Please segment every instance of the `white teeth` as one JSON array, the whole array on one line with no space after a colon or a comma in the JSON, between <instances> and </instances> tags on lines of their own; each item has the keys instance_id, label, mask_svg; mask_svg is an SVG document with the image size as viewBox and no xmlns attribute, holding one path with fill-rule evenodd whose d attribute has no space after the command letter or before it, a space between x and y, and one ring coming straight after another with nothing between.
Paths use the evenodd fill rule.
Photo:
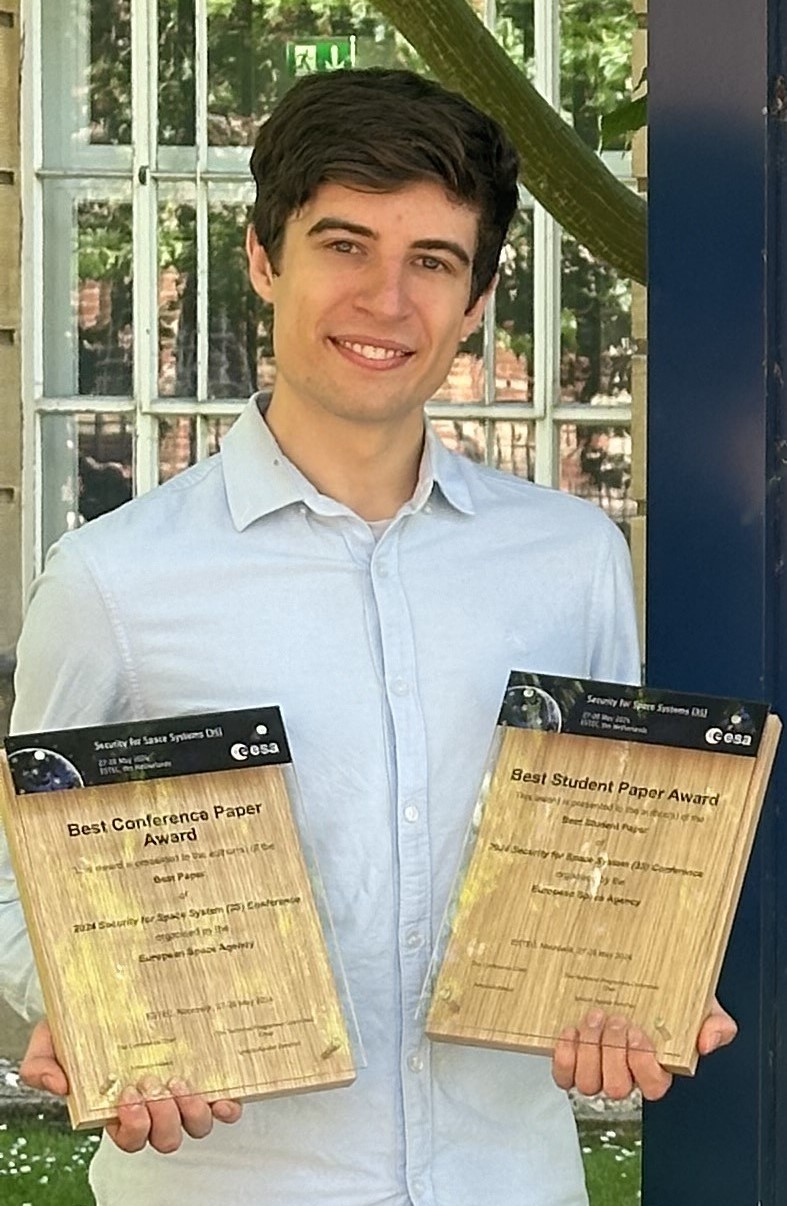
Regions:
<instances>
[{"instance_id":1,"label":"white teeth","mask_svg":"<svg viewBox=\"0 0 787 1206\"><path fill-rule=\"evenodd\" d=\"M404 357L407 353L393 349L389 349L373 345L368 345L339 340L340 344L367 359L380 361L385 360L391 360Z\"/></svg>"}]
</instances>

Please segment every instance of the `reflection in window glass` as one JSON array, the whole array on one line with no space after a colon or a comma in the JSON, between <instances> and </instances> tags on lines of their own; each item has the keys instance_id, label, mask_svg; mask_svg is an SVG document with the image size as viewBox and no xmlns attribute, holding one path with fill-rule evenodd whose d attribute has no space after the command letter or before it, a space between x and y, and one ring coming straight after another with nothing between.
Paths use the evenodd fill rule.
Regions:
<instances>
[{"instance_id":1,"label":"reflection in window glass","mask_svg":"<svg viewBox=\"0 0 787 1206\"><path fill-rule=\"evenodd\" d=\"M158 421L158 444L159 482L163 483L195 463L197 454L196 419L192 416L161 416Z\"/></svg>"},{"instance_id":2,"label":"reflection in window glass","mask_svg":"<svg viewBox=\"0 0 787 1206\"><path fill-rule=\"evenodd\" d=\"M627 428L565 424L560 427L560 488L598 504L616 521L626 520L637 513L637 503L629 495L631 480L631 435Z\"/></svg>"},{"instance_id":3,"label":"reflection in window glass","mask_svg":"<svg viewBox=\"0 0 787 1206\"><path fill-rule=\"evenodd\" d=\"M90 141L94 144L129 144L131 140L131 0L90 0Z\"/></svg>"},{"instance_id":4,"label":"reflection in window glass","mask_svg":"<svg viewBox=\"0 0 787 1206\"><path fill-rule=\"evenodd\" d=\"M560 402L613 405L631 405L631 283L615 270L595 260L586 249L564 233L562 259L562 329Z\"/></svg>"},{"instance_id":5,"label":"reflection in window glass","mask_svg":"<svg viewBox=\"0 0 787 1206\"><path fill-rule=\"evenodd\" d=\"M485 463L495 468L532 480L534 476L535 462L534 428L532 423L519 421L502 421L492 422L445 419L433 419L432 425L444 445L451 451L466 457L477 464Z\"/></svg>"},{"instance_id":6,"label":"reflection in window glass","mask_svg":"<svg viewBox=\"0 0 787 1206\"><path fill-rule=\"evenodd\" d=\"M78 386L80 394L93 395L130 396L132 392L133 355L132 222L131 205L107 202L80 202L77 208L78 294L76 299L78 334Z\"/></svg>"},{"instance_id":7,"label":"reflection in window glass","mask_svg":"<svg viewBox=\"0 0 787 1206\"><path fill-rule=\"evenodd\" d=\"M533 423L527 422L518 422L498 421L493 424L492 453L490 463L496 468L532 481L535 473L535 439Z\"/></svg>"},{"instance_id":8,"label":"reflection in window glass","mask_svg":"<svg viewBox=\"0 0 787 1206\"><path fill-rule=\"evenodd\" d=\"M244 243L248 212L246 205L211 204L209 214L209 340L208 391L211 398L246 398L258 388L272 388L274 377L272 334L272 308L262 302L249 283Z\"/></svg>"},{"instance_id":9,"label":"reflection in window glass","mask_svg":"<svg viewBox=\"0 0 787 1206\"><path fill-rule=\"evenodd\" d=\"M214 145L251 145L258 125L297 78L288 65L287 44L314 38L356 39L356 68L383 65L423 69L411 48L401 35L383 22L374 7L361 0L312 0L308 3L277 6L276 12L251 0L237 0L232 5L224 0L208 0L209 90L209 142Z\"/></svg>"},{"instance_id":10,"label":"reflection in window glass","mask_svg":"<svg viewBox=\"0 0 787 1206\"><path fill-rule=\"evenodd\" d=\"M207 443L208 455L214 455L220 451L221 442L236 420L234 416L232 417L217 417L208 419L208 439Z\"/></svg>"},{"instance_id":11,"label":"reflection in window glass","mask_svg":"<svg viewBox=\"0 0 787 1206\"><path fill-rule=\"evenodd\" d=\"M486 458L486 436L484 423L479 421L466 421L438 419L431 421L435 431L444 445L451 451L466 457L476 463L483 463Z\"/></svg>"},{"instance_id":12,"label":"reflection in window glass","mask_svg":"<svg viewBox=\"0 0 787 1206\"><path fill-rule=\"evenodd\" d=\"M158 392L160 396L196 397L197 349L197 280L196 215L192 188L187 186L176 192L162 189L162 197L172 197L160 206L158 234L158 303L159 307L158 372Z\"/></svg>"},{"instance_id":13,"label":"reflection in window glass","mask_svg":"<svg viewBox=\"0 0 787 1206\"><path fill-rule=\"evenodd\" d=\"M631 97L631 52L633 35L637 25L636 13L630 0L560 0L561 80L561 101L564 112L582 138L594 151L600 147L600 124L602 116L613 111ZM618 145L622 149L624 142L622 137Z\"/></svg>"},{"instance_id":14,"label":"reflection in window glass","mask_svg":"<svg viewBox=\"0 0 787 1206\"><path fill-rule=\"evenodd\" d=\"M133 417L124 415L95 413L74 415L62 414L46 414L41 417L42 452L43 541L44 551L64 533L118 507L131 498L133 490Z\"/></svg>"},{"instance_id":15,"label":"reflection in window glass","mask_svg":"<svg viewBox=\"0 0 787 1206\"><path fill-rule=\"evenodd\" d=\"M194 146L196 139L195 52L196 40L194 0L158 0L158 23L159 45L158 82L159 144L166 146L177 145Z\"/></svg>"},{"instance_id":16,"label":"reflection in window glass","mask_svg":"<svg viewBox=\"0 0 787 1206\"><path fill-rule=\"evenodd\" d=\"M495 303L496 323L495 380L495 401L533 402L532 366L533 362L533 228L532 213L518 211L513 221L508 241L502 252Z\"/></svg>"},{"instance_id":17,"label":"reflection in window glass","mask_svg":"<svg viewBox=\"0 0 787 1206\"><path fill-rule=\"evenodd\" d=\"M484 397L484 369L479 336L475 336L457 353L445 382L434 395L434 400L461 403L481 403ZM474 351L467 350L475 345Z\"/></svg>"},{"instance_id":18,"label":"reflection in window glass","mask_svg":"<svg viewBox=\"0 0 787 1206\"><path fill-rule=\"evenodd\" d=\"M496 8L497 23L496 30L497 38L508 54L520 67L524 65L527 76L531 79L534 73L535 32L534 27L534 0L498 0Z\"/></svg>"}]
</instances>

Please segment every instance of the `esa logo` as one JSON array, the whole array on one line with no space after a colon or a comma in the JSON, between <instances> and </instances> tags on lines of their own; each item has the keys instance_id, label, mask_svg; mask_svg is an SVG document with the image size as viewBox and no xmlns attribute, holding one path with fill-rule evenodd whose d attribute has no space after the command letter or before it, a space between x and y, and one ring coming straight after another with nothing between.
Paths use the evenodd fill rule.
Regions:
<instances>
[{"instance_id":1,"label":"esa logo","mask_svg":"<svg viewBox=\"0 0 787 1206\"><path fill-rule=\"evenodd\" d=\"M276 741L262 742L252 740L248 744L240 742L232 745L229 752L233 759L240 762L244 762L250 759L272 755L276 755L281 751ZM266 725L257 725L255 731L255 736L264 737L268 731Z\"/></svg>"},{"instance_id":2,"label":"esa logo","mask_svg":"<svg viewBox=\"0 0 787 1206\"><path fill-rule=\"evenodd\" d=\"M752 745L752 738L751 734L727 731L726 732L717 727L710 727L705 734L705 739L708 744L714 746L721 744L746 747Z\"/></svg>"}]
</instances>

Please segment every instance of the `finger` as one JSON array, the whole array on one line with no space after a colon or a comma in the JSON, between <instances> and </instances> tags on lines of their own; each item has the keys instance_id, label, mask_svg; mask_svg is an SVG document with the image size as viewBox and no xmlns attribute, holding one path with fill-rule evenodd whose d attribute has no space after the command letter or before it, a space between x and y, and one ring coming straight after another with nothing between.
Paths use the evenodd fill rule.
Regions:
<instances>
[{"instance_id":1,"label":"finger","mask_svg":"<svg viewBox=\"0 0 787 1206\"><path fill-rule=\"evenodd\" d=\"M139 1084L150 1118L150 1130L147 1142L157 1151L163 1154L176 1152L181 1145L183 1137L183 1130L179 1105L168 1090L157 1077L145 1077Z\"/></svg>"},{"instance_id":2,"label":"finger","mask_svg":"<svg viewBox=\"0 0 787 1206\"><path fill-rule=\"evenodd\" d=\"M146 1146L151 1125L151 1119L142 1096L135 1087L129 1086L120 1094L117 1120L108 1123L105 1128L109 1136L119 1149L129 1153L139 1151Z\"/></svg>"},{"instance_id":3,"label":"finger","mask_svg":"<svg viewBox=\"0 0 787 1206\"><path fill-rule=\"evenodd\" d=\"M652 1043L642 1031L632 1027L628 1036L628 1063L634 1081L641 1091L644 1098L653 1101L661 1099L671 1087L673 1077L657 1060Z\"/></svg>"},{"instance_id":4,"label":"finger","mask_svg":"<svg viewBox=\"0 0 787 1206\"><path fill-rule=\"evenodd\" d=\"M69 1091L67 1078L56 1057L50 1027L45 1020L38 1023L31 1033L26 1053L20 1068L20 1077L27 1085L60 1095L65 1095Z\"/></svg>"},{"instance_id":5,"label":"finger","mask_svg":"<svg viewBox=\"0 0 787 1206\"><path fill-rule=\"evenodd\" d=\"M718 1001L714 999L711 1009L701 1028L697 1044L698 1050L701 1055L706 1055L733 1042L738 1032L738 1026L734 1020L723 1008Z\"/></svg>"},{"instance_id":6,"label":"finger","mask_svg":"<svg viewBox=\"0 0 787 1206\"><path fill-rule=\"evenodd\" d=\"M576 1087L585 1095L593 1095L601 1091L602 1085L601 1041L605 1020L605 1016L602 1010L591 1010L580 1026L577 1053L575 1080Z\"/></svg>"},{"instance_id":7,"label":"finger","mask_svg":"<svg viewBox=\"0 0 787 1206\"><path fill-rule=\"evenodd\" d=\"M614 1016L607 1021L603 1031L601 1049L602 1071L602 1089L608 1097L619 1100L628 1096L633 1087L632 1075L629 1067L627 1046L628 1024L625 1018Z\"/></svg>"},{"instance_id":8,"label":"finger","mask_svg":"<svg viewBox=\"0 0 787 1206\"><path fill-rule=\"evenodd\" d=\"M552 1063L552 1075L555 1082L560 1088L567 1090L573 1087L575 1079L576 1056L579 1033L575 1027L568 1027L560 1035L554 1049Z\"/></svg>"},{"instance_id":9,"label":"finger","mask_svg":"<svg viewBox=\"0 0 787 1206\"><path fill-rule=\"evenodd\" d=\"M232 1124L238 1121L241 1117L243 1108L240 1102L222 1099L215 1102L210 1107L214 1118L223 1123Z\"/></svg>"},{"instance_id":10,"label":"finger","mask_svg":"<svg viewBox=\"0 0 787 1206\"><path fill-rule=\"evenodd\" d=\"M168 1087L179 1110L182 1128L191 1138L198 1139L204 1138L211 1132L213 1125L213 1113L203 1097L195 1093L193 1089L186 1081L174 1079L169 1082Z\"/></svg>"}]
</instances>

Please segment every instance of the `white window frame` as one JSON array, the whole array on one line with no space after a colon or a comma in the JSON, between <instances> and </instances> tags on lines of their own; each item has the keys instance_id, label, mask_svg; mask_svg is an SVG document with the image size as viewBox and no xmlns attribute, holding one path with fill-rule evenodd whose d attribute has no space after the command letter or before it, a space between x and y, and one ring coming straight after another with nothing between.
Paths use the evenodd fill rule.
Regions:
<instances>
[{"instance_id":1,"label":"white window frame","mask_svg":"<svg viewBox=\"0 0 787 1206\"><path fill-rule=\"evenodd\" d=\"M132 147L77 146L65 170L44 166L42 27L42 0L22 0L24 51L22 83L23 252L22 329L24 453L23 474L23 574L28 585L42 564L42 490L40 418L45 414L124 413L134 420L134 491L141 493L158 483L158 418L169 415L194 415L196 422L198 459L208 454L208 418L238 414L244 401L208 399L208 253L209 189L225 183L244 204L249 198L248 147L213 148L207 144L208 81L207 0L195 0L196 54L196 154L176 147L157 147L158 0L132 0ZM133 398L89 395L46 396L44 389L44 183L59 180L117 184L122 178L130 188L133 204ZM494 298L485 312L484 396L479 403L431 402L426 409L433 418L484 423L488 458L494 457L493 421L528 421L535 432L535 482L547 485L560 484L559 435L562 424L631 427L631 405L558 405L561 350L561 230L553 218L522 189L521 208L533 211L533 297L534 395L532 403L495 403ZM197 399L157 398L157 234L159 183L188 180L195 188L197 244ZM535 0L535 86L554 107L560 104L559 0ZM620 153L603 157L618 177L631 184L630 155ZM484 0L484 22L492 30L496 24L496 0Z\"/></svg>"}]
</instances>

